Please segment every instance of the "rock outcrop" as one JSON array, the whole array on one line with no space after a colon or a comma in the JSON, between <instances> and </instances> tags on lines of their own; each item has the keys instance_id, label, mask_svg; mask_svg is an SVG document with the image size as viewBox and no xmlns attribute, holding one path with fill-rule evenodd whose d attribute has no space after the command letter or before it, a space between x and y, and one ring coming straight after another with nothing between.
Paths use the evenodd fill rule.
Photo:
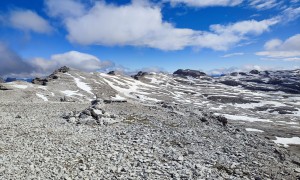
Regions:
<instances>
[{"instance_id":1,"label":"rock outcrop","mask_svg":"<svg viewBox=\"0 0 300 180\"><path fill-rule=\"evenodd\" d=\"M48 82L52 80L57 79L59 78L58 74L61 73L66 73L71 69L65 66L62 67L54 71L52 74L45 78L38 78L38 77L32 80L32 83L35 84L46 86Z\"/></svg>"},{"instance_id":2,"label":"rock outcrop","mask_svg":"<svg viewBox=\"0 0 300 180\"><path fill-rule=\"evenodd\" d=\"M147 72L139 71L136 75L130 76L133 78L137 80L139 80L146 75L148 75L148 73Z\"/></svg>"},{"instance_id":3,"label":"rock outcrop","mask_svg":"<svg viewBox=\"0 0 300 180\"><path fill-rule=\"evenodd\" d=\"M180 69L176 71L172 74L175 75L187 77L190 76L190 77L197 78L202 76L206 76L207 75L203 72L196 70L184 69L186 70Z\"/></svg>"}]
</instances>

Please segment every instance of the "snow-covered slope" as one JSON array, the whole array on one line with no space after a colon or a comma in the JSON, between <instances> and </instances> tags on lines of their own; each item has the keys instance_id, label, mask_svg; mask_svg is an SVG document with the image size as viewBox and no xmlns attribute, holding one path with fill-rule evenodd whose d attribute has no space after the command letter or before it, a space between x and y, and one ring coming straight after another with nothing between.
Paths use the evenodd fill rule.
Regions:
<instances>
[{"instance_id":1,"label":"snow-covered slope","mask_svg":"<svg viewBox=\"0 0 300 180\"><path fill-rule=\"evenodd\" d=\"M34 101L41 102L48 101L87 102L93 100L97 97L103 99L121 99L143 104L154 105L160 102L166 102L172 104L193 105L193 107L203 109L217 114L221 114L228 118L231 123L257 129L278 136L300 136L300 94L296 91L300 91L299 86L300 79L299 70L287 71L236 73L218 78L213 78L206 76L201 76L198 78L186 77L161 73L145 73L141 79L137 80L125 75L110 75L102 73L85 73L71 68L68 72L64 72L56 71L53 78L45 86L18 81L4 84L12 91L0 91L2 101L15 101L16 98L21 101Z\"/></svg>"}]
</instances>

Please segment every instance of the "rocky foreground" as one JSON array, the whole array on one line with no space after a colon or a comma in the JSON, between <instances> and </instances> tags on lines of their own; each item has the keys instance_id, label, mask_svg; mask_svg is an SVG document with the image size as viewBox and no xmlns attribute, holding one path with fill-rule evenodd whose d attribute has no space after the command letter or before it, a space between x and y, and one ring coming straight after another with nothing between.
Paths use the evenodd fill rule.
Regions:
<instances>
[{"instance_id":1,"label":"rocky foreground","mask_svg":"<svg viewBox=\"0 0 300 180\"><path fill-rule=\"evenodd\" d=\"M246 131L244 127L249 127L249 123L238 123L227 118L230 111L234 115L240 110L240 115L250 115L257 120L250 123L250 127L273 128L278 128L276 117L272 118L266 112L245 109L243 106L259 103L262 99L256 98L249 99L250 92L239 90L239 93L244 92L244 96L234 97L230 96L217 98L216 95L203 95L207 93L215 93L223 89L224 94L231 92L224 87L214 83L208 76L201 79L178 78L172 79L165 75L149 75L141 73L133 79L117 75L89 74L69 69L65 71L59 70L47 78L43 79L35 79L35 84L21 82L1 84L6 90L0 90L0 179L256 179L300 179L300 161L298 152L276 144L266 134ZM276 116L298 118L288 110ZM281 102L284 106L299 108L287 100ZM271 104L280 100L269 100L266 93L264 98L268 100L269 107L275 109ZM224 109L216 111L220 103ZM228 110L235 104L238 109ZM288 121L297 122L298 119L288 119ZM155 84L163 88L155 88ZM224 111L226 115L222 115L220 111ZM284 126L288 131L290 126ZM257 96L258 92L252 92ZM210 88L211 92L206 91Z\"/></svg>"}]
</instances>

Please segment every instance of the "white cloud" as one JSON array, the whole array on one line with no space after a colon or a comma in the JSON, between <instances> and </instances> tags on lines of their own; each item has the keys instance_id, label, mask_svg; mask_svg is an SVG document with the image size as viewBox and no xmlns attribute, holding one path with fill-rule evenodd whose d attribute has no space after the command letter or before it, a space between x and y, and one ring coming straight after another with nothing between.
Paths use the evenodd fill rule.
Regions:
<instances>
[{"instance_id":1,"label":"white cloud","mask_svg":"<svg viewBox=\"0 0 300 180\"><path fill-rule=\"evenodd\" d=\"M36 58L29 62L38 72L51 72L60 67L65 66L66 66L80 70L89 72L96 71L109 66L112 66L112 63L108 61L101 61L96 57L92 55L79 52L75 51L72 51L61 54L52 55L49 61L41 58Z\"/></svg>"},{"instance_id":2,"label":"white cloud","mask_svg":"<svg viewBox=\"0 0 300 180\"><path fill-rule=\"evenodd\" d=\"M77 2L79 1L69 0L46 0L45 3L47 7L48 13L50 16L69 17L78 17L84 14L85 12L85 8L83 4L79 3Z\"/></svg>"},{"instance_id":3,"label":"white cloud","mask_svg":"<svg viewBox=\"0 0 300 180\"><path fill-rule=\"evenodd\" d=\"M189 6L197 7L201 7L218 6L235 6L240 4L244 1L242 0L165 0L171 3L173 5L181 4L185 4Z\"/></svg>"},{"instance_id":4,"label":"white cloud","mask_svg":"<svg viewBox=\"0 0 300 180\"><path fill-rule=\"evenodd\" d=\"M270 9L275 7L281 4L282 2L275 0L250 0L249 3L250 6L259 10L261 10Z\"/></svg>"},{"instance_id":5,"label":"white cloud","mask_svg":"<svg viewBox=\"0 0 300 180\"><path fill-rule=\"evenodd\" d=\"M266 43L265 43L264 47L266 50L270 50L274 49L278 47L282 44L282 41L279 39L275 39L271 40Z\"/></svg>"},{"instance_id":6,"label":"white cloud","mask_svg":"<svg viewBox=\"0 0 300 180\"><path fill-rule=\"evenodd\" d=\"M283 13L282 18L283 22L288 22L298 19L300 16L300 7L289 7L283 11Z\"/></svg>"},{"instance_id":7,"label":"white cloud","mask_svg":"<svg viewBox=\"0 0 300 180\"><path fill-rule=\"evenodd\" d=\"M236 56L241 56L245 54L246 53L238 52L240 53L236 53L226 54L221 57L226 58Z\"/></svg>"},{"instance_id":8,"label":"white cloud","mask_svg":"<svg viewBox=\"0 0 300 180\"><path fill-rule=\"evenodd\" d=\"M238 22L234 24L226 25L228 26L220 25L212 25L211 28L214 32L221 34L234 33L236 33L240 35L253 34L257 35L261 34L266 31L268 31L270 26L277 24L279 22L277 18L273 18L271 19L264 20L260 21L252 20Z\"/></svg>"},{"instance_id":9,"label":"white cloud","mask_svg":"<svg viewBox=\"0 0 300 180\"><path fill-rule=\"evenodd\" d=\"M9 25L15 28L25 31L32 31L38 33L50 33L52 30L51 26L49 24L44 18L40 16L36 13L32 11L28 10L18 10L14 11L11 11L9 15L8 20Z\"/></svg>"},{"instance_id":10,"label":"white cloud","mask_svg":"<svg viewBox=\"0 0 300 180\"><path fill-rule=\"evenodd\" d=\"M226 25L212 25L209 31L200 31L191 29L177 28L172 24L165 21L163 19L160 7L152 5L144 1L135 0L130 4L119 6L108 4L102 1L97 2L80 17L75 17L71 15L63 18L68 34L68 38L71 42L86 45L124 46L126 45L142 47L149 47L164 50L180 50L186 47L207 48L218 50L226 50L253 35L258 35L269 30L270 27L279 22L275 19L271 19L259 21L252 20L239 22ZM54 6L48 10L55 9ZM75 3L81 4L78 2L72 1Z\"/></svg>"},{"instance_id":11,"label":"white cloud","mask_svg":"<svg viewBox=\"0 0 300 180\"><path fill-rule=\"evenodd\" d=\"M264 56L266 58L271 58L279 60L292 61L298 61L300 57L300 34L297 34L293 36L284 41L284 42L278 39L274 39L269 41L265 44L265 49L266 51L257 52L256 55L260 56Z\"/></svg>"}]
</instances>

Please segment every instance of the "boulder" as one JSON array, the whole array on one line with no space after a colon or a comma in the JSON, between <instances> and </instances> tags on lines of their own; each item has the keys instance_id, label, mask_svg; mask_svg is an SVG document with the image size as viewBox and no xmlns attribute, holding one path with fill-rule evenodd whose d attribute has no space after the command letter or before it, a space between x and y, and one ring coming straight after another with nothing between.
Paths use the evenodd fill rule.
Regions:
<instances>
[{"instance_id":1,"label":"boulder","mask_svg":"<svg viewBox=\"0 0 300 180\"><path fill-rule=\"evenodd\" d=\"M188 76L192 77L197 78L201 76L205 76L207 75L203 72L196 70L184 69L186 70L180 69L176 71L173 73L175 75L187 77Z\"/></svg>"}]
</instances>

